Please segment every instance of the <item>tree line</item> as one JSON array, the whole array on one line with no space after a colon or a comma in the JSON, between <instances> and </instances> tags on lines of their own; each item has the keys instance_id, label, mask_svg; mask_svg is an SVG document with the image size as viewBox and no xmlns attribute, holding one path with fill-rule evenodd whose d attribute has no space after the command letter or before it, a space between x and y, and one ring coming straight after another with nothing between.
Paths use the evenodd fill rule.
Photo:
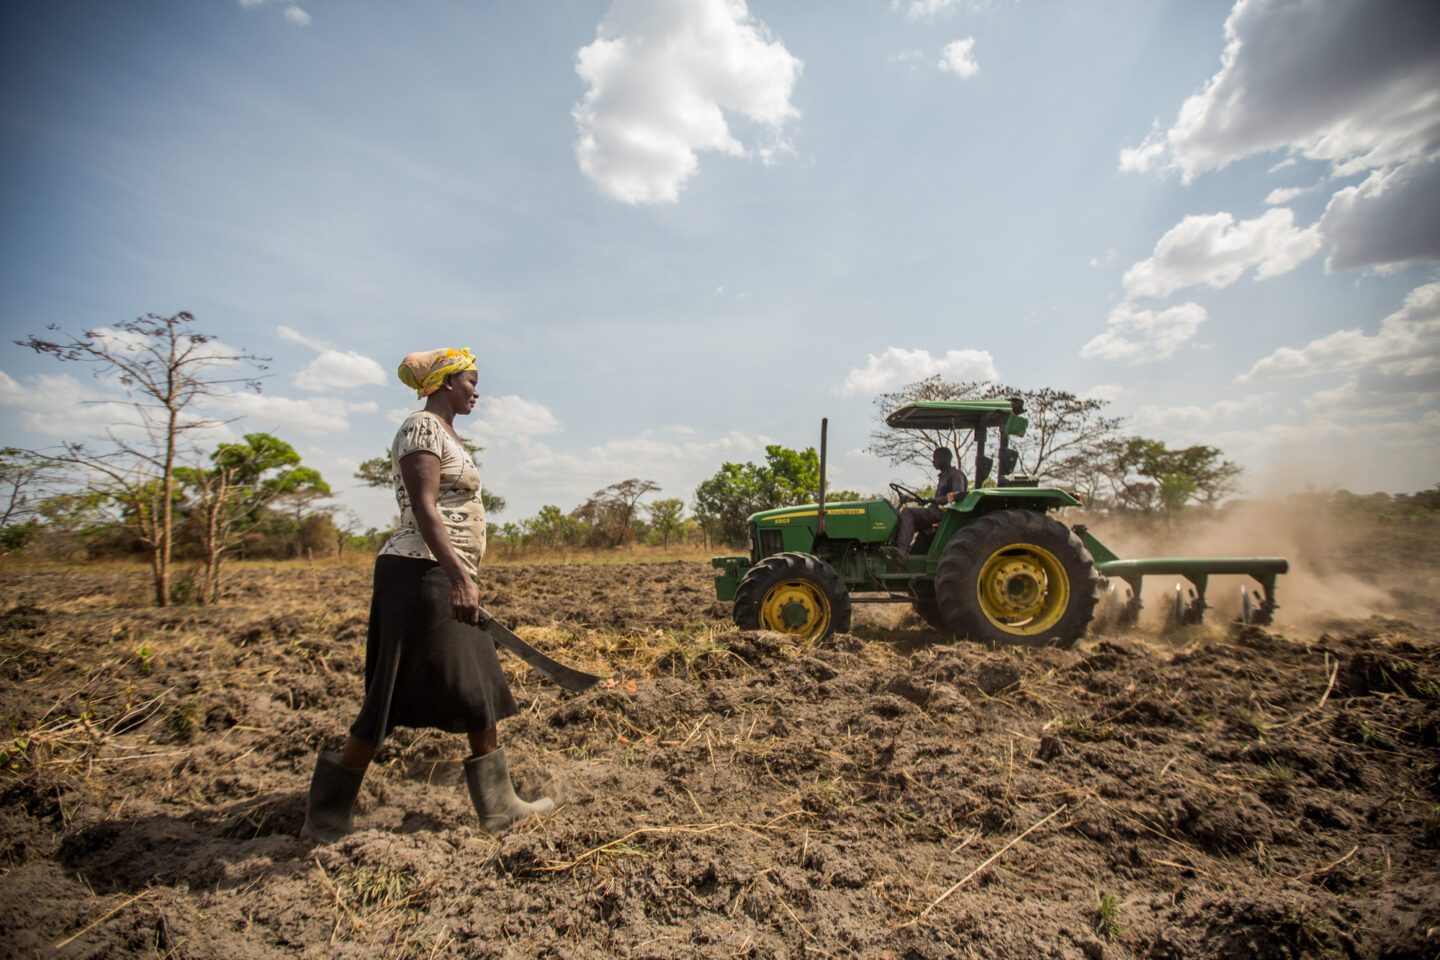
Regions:
<instances>
[{"instance_id":1,"label":"tree line","mask_svg":"<svg viewBox=\"0 0 1440 960\"><path fill-rule=\"evenodd\" d=\"M224 442L202 452L198 440L225 423L203 412L236 389L258 391L268 359L224 346L210 335L195 330L191 313L152 315L77 334L52 325L48 334L15 341L43 356L91 367L96 378L122 390L122 413L98 435L82 441L67 440L48 451L0 449L0 549L8 553L32 544L51 554L96 557L142 554L151 567L155 603L163 607L177 600L211 603L218 597L225 558L233 556L301 556L317 550L342 550L361 538L358 517L324 501L331 495L329 484L286 442L266 433L246 433L240 442ZM177 577L176 563L187 565Z\"/></svg>"},{"instance_id":2,"label":"tree line","mask_svg":"<svg viewBox=\"0 0 1440 960\"><path fill-rule=\"evenodd\" d=\"M929 461L936 446L949 447L967 477L973 463L974 434L968 430L893 429L884 419L901 405L918 401L1023 398L1029 425L1025 437L1012 443L1019 458L1013 473L1033 478L1036 483L1073 491L1091 514L1153 514L1169 522L1190 510L1210 510L1237 491L1241 468L1213 446L1199 445L1171 449L1162 441L1126 434L1123 419L1106 414L1107 401L1051 388L1024 390L991 381L952 382L935 375L875 398L874 427L867 450L895 466L934 473ZM740 546L747 540L747 518L757 511L818 500L820 482L819 457L814 447L797 450L770 444L763 462L725 463L694 490L687 518L680 499L656 500L642 512L635 501L657 485L634 478L596 492L587 502L569 511L546 504L535 517L495 528L491 535L506 545L551 547L616 546L632 542L670 543L674 540L720 546ZM831 488L826 491L827 501L874 499L881 495Z\"/></svg>"},{"instance_id":3,"label":"tree line","mask_svg":"<svg viewBox=\"0 0 1440 960\"><path fill-rule=\"evenodd\" d=\"M98 378L122 389L128 414L86 441L66 441L50 451L0 449L0 553L30 547L54 554L79 552L88 557L143 554L150 563L157 605L183 600L212 603L219 595L225 561L232 557L291 557L356 548L376 549L389 531L366 529L354 513L327 502L332 488L288 443L267 433L252 433L202 452L193 439L224 422L204 416L201 408L233 389L257 390L268 359L228 348L193 328L193 315L152 315L75 335L56 327L16 343L61 361L90 365ZM1106 413L1107 402L1055 389L1023 390L991 381L950 382L935 375L876 398L869 451L895 466L929 472L931 452L937 445L951 448L963 470L974 461L970 431L890 429L884 419L902 404L918 401L1022 397L1029 431L1012 445L1019 457L1015 470L1038 484L1073 490L1091 513L1156 514L1169 521L1189 510L1210 510L1237 490L1241 469L1213 446L1170 448L1163 442L1126 433L1122 419ZM630 544L736 546L745 543L747 516L760 510L815 501L820 493L819 458L813 446L798 450L770 444L761 463L725 463L694 490L691 499L651 497L662 490L654 481L632 477L607 485L570 510L546 504L531 518L489 524L491 543L514 548L619 548ZM361 464L354 477L367 486L391 486L389 452ZM1439 490L1385 503L1418 510L1440 510ZM1379 500L1346 495L1336 502L1348 509L1381 510ZM855 491L828 489L828 501L871 499ZM487 514L504 511L505 498L485 490ZM481 446L462 440L477 464ZM187 565L179 579L173 574L176 562Z\"/></svg>"}]
</instances>

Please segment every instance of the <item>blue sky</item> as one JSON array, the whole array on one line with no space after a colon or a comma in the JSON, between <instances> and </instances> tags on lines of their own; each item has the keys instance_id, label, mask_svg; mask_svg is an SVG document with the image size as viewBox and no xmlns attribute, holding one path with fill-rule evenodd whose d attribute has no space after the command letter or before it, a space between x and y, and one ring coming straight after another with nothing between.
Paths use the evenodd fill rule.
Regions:
<instances>
[{"instance_id":1,"label":"blue sky","mask_svg":"<svg viewBox=\"0 0 1440 960\"><path fill-rule=\"evenodd\" d=\"M190 311L226 344L275 358L260 397L232 397L211 412L289 440L367 521L385 523L394 501L349 479L357 462L382 452L412 398L392 373L407 351L469 345L480 357L481 405L463 429L486 446L484 478L518 520L550 502L569 510L596 489L634 475L684 499L725 460L761 460L765 443L811 446L830 417L833 484L866 490L922 480L864 453L875 394L934 373L1104 396L1135 432L1179 445L1210 442L1244 465L1251 494L1336 485L1362 491L1423 489L1440 479L1440 24L1429 3L1273 0L1235 4L1144 0L1059 4L1017 0L837 0L823 4L728 0L390 4L360 0L7 3L0 12L0 167L3 444L39 448L101 425L109 386L9 343L54 322L81 331L142 314Z\"/></svg>"}]
</instances>

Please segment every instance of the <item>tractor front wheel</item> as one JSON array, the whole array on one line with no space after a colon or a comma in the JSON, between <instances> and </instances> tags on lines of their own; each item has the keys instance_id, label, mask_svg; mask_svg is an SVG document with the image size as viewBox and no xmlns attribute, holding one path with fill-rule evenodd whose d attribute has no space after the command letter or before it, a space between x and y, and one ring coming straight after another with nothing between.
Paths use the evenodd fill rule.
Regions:
<instances>
[{"instance_id":1,"label":"tractor front wheel","mask_svg":"<svg viewBox=\"0 0 1440 960\"><path fill-rule=\"evenodd\" d=\"M736 625L743 629L764 629L788 634L807 640L823 639L836 632L849 632L852 612L851 599L843 581L832 567L812 555L797 553L784 553L765 558L749 570L736 589L733 618Z\"/></svg>"},{"instance_id":2,"label":"tractor front wheel","mask_svg":"<svg viewBox=\"0 0 1440 960\"><path fill-rule=\"evenodd\" d=\"M912 602L912 609L915 614L935 630L944 630L943 621L938 602L935 597L934 585L924 581L914 584L915 598Z\"/></svg>"},{"instance_id":3,"label":"tractor front wheel","mask_svg":"<svg viewBox=\"0 0 1440 960\"><path fill-rule=\"evenodd\" d=\"M990 644L1069 647L1085 633L1099 599L1099 577L1092 558L1079 538L1059 522L1035 511L1011 509L992 512L958 531L945 547L938 564L934 586L945 628L972 640Z\"/></svg>"}]
</instances>

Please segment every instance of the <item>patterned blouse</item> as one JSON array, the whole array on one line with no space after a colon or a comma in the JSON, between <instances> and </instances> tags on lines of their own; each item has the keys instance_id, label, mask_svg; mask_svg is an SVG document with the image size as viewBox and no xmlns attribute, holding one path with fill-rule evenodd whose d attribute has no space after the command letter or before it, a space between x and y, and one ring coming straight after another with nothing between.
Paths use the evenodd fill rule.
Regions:
<instances>
[{"instance_id":1,"label":"patterned blouse","mask_svg":"<svg viewBox=\"0 0 1440 960\"><path fill-rule=\"evenodd\" d=\"M481 479L473 459L447 429L439 417L422 409L411 414L401 424L391 449L391 473L400 512L400 523L380 551L380 555L436 559L417 528L409 495L403 483L400 461L408 454L423 450L435 454L440 460L438 507L452 546L473 575L478 577L478 568L486 546L486 518L481 496Z\"/></svg>"}]
</instances>

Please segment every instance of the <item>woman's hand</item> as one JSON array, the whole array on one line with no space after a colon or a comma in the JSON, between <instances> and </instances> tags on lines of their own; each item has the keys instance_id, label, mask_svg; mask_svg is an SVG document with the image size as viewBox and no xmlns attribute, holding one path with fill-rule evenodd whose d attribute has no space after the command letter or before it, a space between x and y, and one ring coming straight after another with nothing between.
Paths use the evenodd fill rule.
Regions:
<instances>
[{"instance_id":1,"label":"woman's hand","mask_svg":"<svg viewBox=\"0 0 1440 960\"><path fill-rule=\"evenodd\" d=\"M451 579L451 602L452 616L460 622L470 624L478 624L479 619L480 601L477 585L469 575L463 573L460 577Z\"/></svg>"},{"instance_id":2,"label":"woman's hand","mask_svg":"<svg viewBox=\"0 0 1440 960\"><path fill-rule=\"evenodd\" d=\"M451 582L451 608L453 617L463 623L478 624L480 605L478 589L472 575L453 548L437 505L440 479L440 462L438 456L428 451L417 451L403 457L400 462L403 483L409 496L417 529Z\"/></svg>"}]
</instances>

